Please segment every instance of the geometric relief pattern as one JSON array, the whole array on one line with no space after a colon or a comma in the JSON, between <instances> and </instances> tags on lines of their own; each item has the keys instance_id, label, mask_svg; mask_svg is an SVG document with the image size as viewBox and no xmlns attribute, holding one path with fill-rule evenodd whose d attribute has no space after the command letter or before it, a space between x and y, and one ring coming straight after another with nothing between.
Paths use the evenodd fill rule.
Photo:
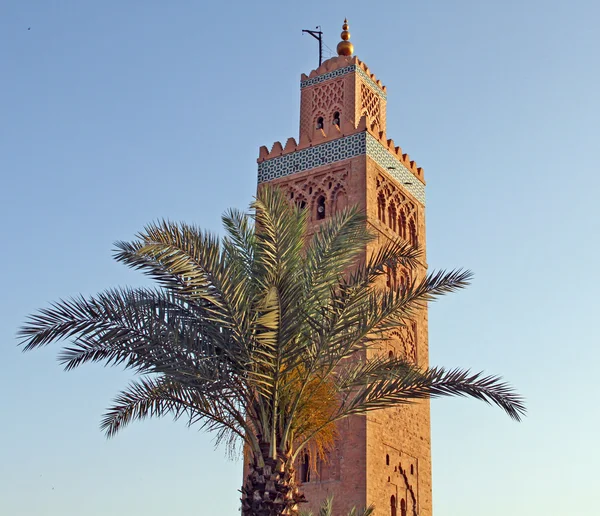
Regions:
<instances>
[{"instance_id":1,"label":"geometric relief pattern","mask_svg":"<svg viewBox=\"0 0 600 516\"><path fill-rule=\"evenodd\" d=\"M375 123L381 128L380 107L380 99L371 89L363 84L361 84L361 114L366 113L368 116L369 123Z\"/></svg>"},{"instance_id":2,"label":"geometric relief pattern","mask_svg":"<svg viewBox=\"0 0 600 516\"><path fill-rule=\"evenodd\" d=\"M400 347L399 353L401 358L413 364L417 364L417 326L415 322L411 321L407 321L404 326L402 326L390 333L390 338L395 341L399 341Z\"/></svg>"},{"instance_id":3,"label":"geometric relief pattern","mask_svg":"<svg viewBox=\"0 0 600 516\"><path fill-rule=\"evenodd\" d=\"M361 132L318 145L266 160L258 164L258 184L307 170L366 154L366 144L365 133Z\"/></svg>"},{"instance_id":4,"label":"geometric relief pattern","mask_svg":"<svg viewBox=\"0 0 600 516\"><path fill-rule=\"evenodd\" d=\"M367 155L383 168L420 202L425 206L425 185L420 181L394 156L376 139L368 133L366 133L366 139Z\"/></svg>"},{"instance_id":5,"label":"geometric relief pattern","mask_svg":"<svg viewBox=\"0 0 600 516\"><path fill-rule=\"evenodd\" d=\"M315 176L311 176L299 181L291 181L281 187L285 191L288 199L299 206L308 210L308 215L310 220L317 220L327 218L329 215L339 211L347 206L346 180L349 172L345 169L338 169L340 170L320 174ZM322 211L317 211L320 206Z\"/></svg>"},{"instance_id":6,"label":"geometric relief pattern","mask_svg":"<svg viewBox=\"0 0 600 516\"><path fill-rule=\"evenodd\" d=\"M307 170L365 154L378 164L403 185L404 189L424 205L425 201L425 185L420 181L394 156L373 137L367 132L362 132L277 157L266 160L258 164L258 184Z\"/></svg>"},{"instance_id":7,"label":"geometric relief pattern","mask_svg":"<svg viewBox=\"0 0 600 516\"><path fill-rule=\"evenodd\" d=\"M313 100L312 109L313 113L320 112L327 114L330 108L336 105L340 107L343 105L343 84L341 80L336 81L332 81L324 84L315 89L313 93Z\"/></svg>"},{"instance_id":8,"label":"geometric relief pattern","mask_svg":"<svg viewBox=\"0 0 600 516\"><path fill-rule=\"evenodd\" d=\"M343 76L350 73L357 72L366 83L371 87L372 87L376 94L383 99L386 100L387 96L383 91L359 65L351 65L350 66L332 71L306 80L301 82L301 88L309 87L331 79Z\"/></svg>"},{"instance_id":9,"label":"geometric relief pattern","mask_svg":"<svg viewBox=\"0 0 600 516\"><path fill-rule=\"evenodd\" d=\"M414 247L418 247L418 235L417 230L418 226L417 211L415 204L405 196L401 190L391 182L386 179L383 175L379 174L376 179L377 207L377 214L379 221L386 225L395 233L403 239L410 242Z\"/></svg>"}]
</instances>

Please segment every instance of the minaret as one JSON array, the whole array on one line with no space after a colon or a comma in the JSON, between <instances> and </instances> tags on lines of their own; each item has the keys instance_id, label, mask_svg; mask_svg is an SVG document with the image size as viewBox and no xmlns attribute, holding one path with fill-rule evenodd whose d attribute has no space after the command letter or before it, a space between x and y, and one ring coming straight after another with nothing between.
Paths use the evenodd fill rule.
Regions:
<instances>
[{"instance_id":1,"label":"minaret","mask_svg":"<svg viewBox=\"0 0 600 516\"><path fill-rule=\"evenodd\" d=\"M312 229L336 211L348 205L357 205L366 212L369 225L378 238L370 252L388 239L401 237L425 250L425 183L422 169L386 136L387 89L353 53L348 23L345 19L340 42L337 47L338 56L328 60L308 75L301 75L300 139L289 138L284 146L278 141L269 149L261 146L258 161L258 184L268 182L281 188L290 200L309 210ZM429 401L420 401L412 405L373 412L366 416L356 416L340 422L338 442L328 462L319 463L317 471L298 479L314 513L326 496L335 495L335 514L346 514L352 508L375 504L377 516L431 516L431 462ZM389 340L378 349L368 352L403 356L421 366L428 366L427 311L423 310L408 324L389 335ZM425 264L421 269L410 273L402 270L388 271L387 284L412 281L424 276L427 268Z\"/></svg>"}]
</instances>

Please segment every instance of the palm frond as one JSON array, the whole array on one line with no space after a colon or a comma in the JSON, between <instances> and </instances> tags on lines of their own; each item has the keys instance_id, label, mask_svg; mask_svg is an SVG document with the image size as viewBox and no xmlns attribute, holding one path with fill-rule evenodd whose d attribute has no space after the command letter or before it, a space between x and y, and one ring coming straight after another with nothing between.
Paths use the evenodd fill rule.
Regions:
<instances>
[{"instance_id":1,"label":"palm frond","mask_svg":"<svg viewBox=\"0 0 600 516\"><path fill-rule=\"evenodd\" d=\"M308 213L289 202L278 189L262 185L248 215L232 209L222 217L227 235L222 239L191 225L162 221L147 226L133 242L117 242L115 259L156 279L159 289L112 289L88 298L79 297L59 301L29 317L18 334L25 351L67 339L58 357L67 370L92 361L131 368L142 377L120 393L101 424L109 437L134 420L171 415L216 433L218 443L244 440L257 462L285 457L289 469L299 451L308 446L314 458L332 445L335 438L335 420L426 398L455 395L472 397L500 407L518 421L525 413L523 399L500 378L466 370L435 368L422 370L401 359L373 357L370 350L386 339L390 331L422 312L427 303L467 285L472 275L468 270L440 271L425 276L422 252L401 239L380 245L375 242L365 215L354 208L344 209L310 229L315 234L308 239ZM397 267L413 271L414 281L384 288L382 275Z\"/></svg>"},{"instance_id":2,"label":"palm frond","mask_svg":"<svg viewBox=\"0 0 600 516\"><path fill-rule=\"evenodd\" d=\"M229 409L225 410L219 400L209 396L205 392L187 389L177 382L162 377L160 378L145 378L131 383L128 388L120 393L116 398L113 405L104 416L100 428L106 432L107 437L112 437L120 430L133 421L142 420L148 417L161 417L171 414L176 420L185 415L189 424L200 423L200 428L209 431L216 431L218 440L226 439L230 440L234 436L240 439L245 439L245 428L239 423Z\"/></svg>"},{"instance_id":3,"label":"palm frond","mask_svg":"<svg viewBox=\"0 0 600 516\"><path fill-rule=\"evenodd\" d=\"M350 373L340 384L340 392L345 392L346 396L342 405L340 414L344 415L362 413L372 410L388 408L395 405L409 403L414 400L447 396L468 396L500 407L514 420L519 421L526 412L523 398L515 392L513 388L499 377L458 369L430 368L423 371L413 368L408 368L405 362L390 358L388 365L384 359L380 361L365 376Z\"/></svg>"},{"instance_id":4,"label":"palm frond","mask_svg":"<svg viewBox=\"0 0 600 516\"><path fill-rule=\"evenodd\" d=\"M367 245L373 241L375 237L368 229L366 223L366 216L355 208L348 208L334 214L330 220L323 222L308 244L306 250L306 263L304 269L307 280L306 290L313 297L322 301L322 295L328 296L332 287L337 287L342 278L361 256L365 251Z\"/></svg>"},{"instance_id":5,"label":"palm frond","mask_svg":"<svg viewBox=\"0 0 600 516\"><path fill-rule=\"evenodd\" d=\"M193 299L205 299L218 306L220 300L218 294L219 279L222 274L221 246L217 237L184 223L178 224L167 221L162 221L148 225L138 236L138 240L131 243L116 242L115 259L135 269L141 270L167 288L178 291Z\"/></svg>"}]
</instances>

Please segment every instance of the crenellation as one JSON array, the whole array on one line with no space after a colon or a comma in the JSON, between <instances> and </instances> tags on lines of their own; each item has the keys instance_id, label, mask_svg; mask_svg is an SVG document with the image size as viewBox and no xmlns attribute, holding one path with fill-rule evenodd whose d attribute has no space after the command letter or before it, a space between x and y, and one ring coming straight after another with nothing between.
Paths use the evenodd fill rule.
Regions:
<instances>
[{"instance_id":1,"label":"crenellation","mask_svg":"<svg viewBox=\"0 0 600 516\"><path fill-rule=\"evenodd\" d=\"M269 155L269 157L273 157L282 155L283 151L283 147L281 143L282 142L276 141L273 145L271 151Z\"/></svg>"},{"instance_id":2,"label":"crenellation","mask_svg":"<svg viewBox=\"0 0 600 516\"><path fill-rule=\"evenodd\" d=\"M320 146L326 144L332 144L324 150L327 162L334 162L341 158L336 158L336 151L330 150L336 147L335 141L340 140L340 144L345 148L344 139L362 133L366 133L376 140L393 158L424 185L425 184L423 168L419 167L400 146L395 146L395 142L391 139L386 139L382 132L375 134L367 125L367 118L363 114L356 130L343 125L344 132L339 129L331 129L331 134L327 135L324 130L316 131L311 139L307 133L302 133L298 142L292 137L287 139L285 149L279 141L273 144L270 152L266 146L261 146L257 161L259 165L274 159L281 159L286 156L292 159L289 166L294 167L293 158L296 153L312 148L319 152ZM362 148L356 148L356 155L365 152L370 153ZM304 168L293 168L287 173L293 173ZM417 199L422 199L422 194L417 194ZM347 152L343 151L341 156L347 156ZM306 161L303 157L301 163Z\"/></svg>"},{"instance_id":3,"label":"crenellation","mask_svg":"<svg viewBox=\"0 0 600 516\"><path fill-rule=\"evenodd\" d=\"M288 138L285 146L283 150L283 154L288 154L295 151L297 149L298 145L294 137L289 137L291 138Z\"/></svg>"},{"instance_id":4,"label":"crenellation","mask_svg":"<svg viewBox=\"0 0 600 516\"><path fill-rule=\"evenodd\" d=\"M259 156L258 160L259 162L263 161L268 158L269 152L269 151L267 147L263 145L259 149Z\"/></svg>"}]
</instances>

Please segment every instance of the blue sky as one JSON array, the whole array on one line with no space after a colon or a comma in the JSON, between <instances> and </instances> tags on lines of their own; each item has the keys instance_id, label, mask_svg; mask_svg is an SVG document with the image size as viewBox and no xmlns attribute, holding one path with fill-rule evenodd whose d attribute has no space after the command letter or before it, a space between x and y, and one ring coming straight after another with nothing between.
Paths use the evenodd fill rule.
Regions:
<instances>
[{"instance_id":1,"label":"blue sky","mask_svg":"<svg viewBox=\"0 0 600 516\"><path fill-rule=\"evenodd\" d=\"M431 268L469 267L477 274L471 287L430 307L430 362L500 373L528 398L529 417L517 425L500 411L471 400L438 400L433 405L434 516L597 515L597 465L600 460L597 367L600 358L594 316L598 303L598 159L600 4L592 1L336 1L273 2L111 1L99 2L6 0L0 4L0 201L3 285L0 306L2 421L0 428L0 514L53 516L237 514L241 464L214 447L211 436L166 419L135 424L110 441L97 429L104 409L129 377L123 371L92 366L65 374L56 362L57 345L24 356L16 346L15 331L27 314L62 296L93 293L115 285L142 285L147 280L111 261L112 242L130 238L147 223L160 217L189 221L219 232L221 213L230 206L245 208L255 191L257 148L298 135L299 77L316 65L316 42L300 30L321 24L328 47L335 48L344 16L349 18L356 53L388 87L388 134L426 170L427 190L428 259Z\"/></svg>"}]
</instances>

